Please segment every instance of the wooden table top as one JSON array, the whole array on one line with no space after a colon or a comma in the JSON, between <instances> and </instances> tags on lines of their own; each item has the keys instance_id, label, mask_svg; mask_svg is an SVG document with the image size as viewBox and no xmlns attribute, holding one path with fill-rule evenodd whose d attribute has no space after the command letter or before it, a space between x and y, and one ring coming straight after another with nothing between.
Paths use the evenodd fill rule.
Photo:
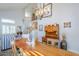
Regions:
<instances>
[{"instance_id":1,"label":"wooden table top","mask_svg":"<svg viewBox=\"0 0 79 59\"><path fill-rule=\"evenodd\" d=\"M21 48L22 52L26 54L24 55L33 56L79 56L79 54L74 53L67 51L54 47L47 45L39 43L38 42L36 46L35 47L35 48L30 47L27 43L26 45L26 42L23 40L16 40L15 42L15 46L19 48Z\"/></svg>"}]
</instances>

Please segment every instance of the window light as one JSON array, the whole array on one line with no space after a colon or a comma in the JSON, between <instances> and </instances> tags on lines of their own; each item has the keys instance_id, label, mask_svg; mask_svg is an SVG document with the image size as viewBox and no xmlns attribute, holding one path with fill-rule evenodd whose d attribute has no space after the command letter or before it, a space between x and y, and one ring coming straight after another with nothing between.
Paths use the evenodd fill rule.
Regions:
<instances>
[{"instance_id":1,"label":"window light","mask_svg":"<svg viewBox=\"0 0 79 59\"><path fill-rule=\"evenodd\" d=\"M8 23L15 24L15 21L8 19L2 19L1 22L4 23Z\"/></svg>"}]
</instances>

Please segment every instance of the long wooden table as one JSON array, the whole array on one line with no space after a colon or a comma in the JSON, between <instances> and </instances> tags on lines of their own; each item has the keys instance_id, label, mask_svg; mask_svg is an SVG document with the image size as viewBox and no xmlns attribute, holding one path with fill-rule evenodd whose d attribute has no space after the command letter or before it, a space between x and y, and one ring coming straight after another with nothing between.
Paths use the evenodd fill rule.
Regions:
<instances>
[{"instance_id":1,"label":"long wooden table","mask_svg":"<svg viewBox=\"0 0 79 59\"><path fill-rule=\"evenodd\" d=\"M67 51L54 47L48 45L42 44L38 42L36 46L35 47L35 48L30 47L27 43L26 45L26 42L23 40L16 40L15 42L15 46L21 49L19 50L24 54L22 55L35 56L79 56L79 54L78 54L71 52Z\"/></svg>"}]
</instances>

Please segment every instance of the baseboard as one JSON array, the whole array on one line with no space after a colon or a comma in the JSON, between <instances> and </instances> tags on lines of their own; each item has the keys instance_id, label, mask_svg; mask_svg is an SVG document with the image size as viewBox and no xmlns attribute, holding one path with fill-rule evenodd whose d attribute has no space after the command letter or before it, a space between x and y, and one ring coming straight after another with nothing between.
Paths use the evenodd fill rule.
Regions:
<instances>
[{"instance_id":1,"label":"baseboard","mask_svg":"<svg viewBox=\"0 0 79 59\"><path fill-rule=\"evenodd\" d=\"M9 48L5 49L2 50L1 48L1 51L5 51L10 49L12 48Z\"/></svg>"},{"instance_id":2,"label":"baseboard","mask_svg":"<svg viewBox=\"0 0 79 59\"><path fill-rule=\"evenodd\" d=\"M75 51L75 50L68 49L68 51L69 51L79 54L79 51Z\"/></svg>"}]
</instances>

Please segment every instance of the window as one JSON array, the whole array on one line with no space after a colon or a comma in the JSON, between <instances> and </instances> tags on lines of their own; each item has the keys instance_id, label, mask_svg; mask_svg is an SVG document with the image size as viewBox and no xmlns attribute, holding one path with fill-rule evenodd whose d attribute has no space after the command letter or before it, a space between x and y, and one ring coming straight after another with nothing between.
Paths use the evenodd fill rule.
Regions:
<instances>
[{"instance_id":1,"label":"window","mask_svg":"<svg viewBox=\"0 0 79 59\"><path fill-rule=\"evenodd\" d=\"M2 24L2 34L13 34L17 32L14 30L16 30L15 27L15 21L10 19L6 19L2 18L1 20Z\"/></svg>"},{"instance_id":2,"label":"window","mask_svg":"<svg viewBox=\"0 0 79 59\"><path fill-rule=\"evenodd\" d=\"M15 26L13 25L2 25L2 34L14 34L15 32Z\"/></svg>"},{"instance_id":3,"label":"window","mask_svg":"<svg viewBox=\"0 0 79 59\"><path fill-rule=\"evenodd\" d=\"M3 25L2 28L2 34L5 34L6 33L5 29L5 25Z\"/></svg>"},{"instance_id":4,"label":"window","mask_svg":"<svg viewBox=\"0 0 79 59\"><path fill-rule=\"evenodd\" d=\"M15 24L15 21L8 19L1 19L2 24L3 23L6 23Z\"/></svg>"},{"instance_id":5,"label":"window","mask_svg":"<svg viewBox=\"0 0 79 59\"><path fill-rule=\"evenodd\" d=\"M15 26L10 26L10 34L15 33Z\"/></svg>"}]
</instances>

